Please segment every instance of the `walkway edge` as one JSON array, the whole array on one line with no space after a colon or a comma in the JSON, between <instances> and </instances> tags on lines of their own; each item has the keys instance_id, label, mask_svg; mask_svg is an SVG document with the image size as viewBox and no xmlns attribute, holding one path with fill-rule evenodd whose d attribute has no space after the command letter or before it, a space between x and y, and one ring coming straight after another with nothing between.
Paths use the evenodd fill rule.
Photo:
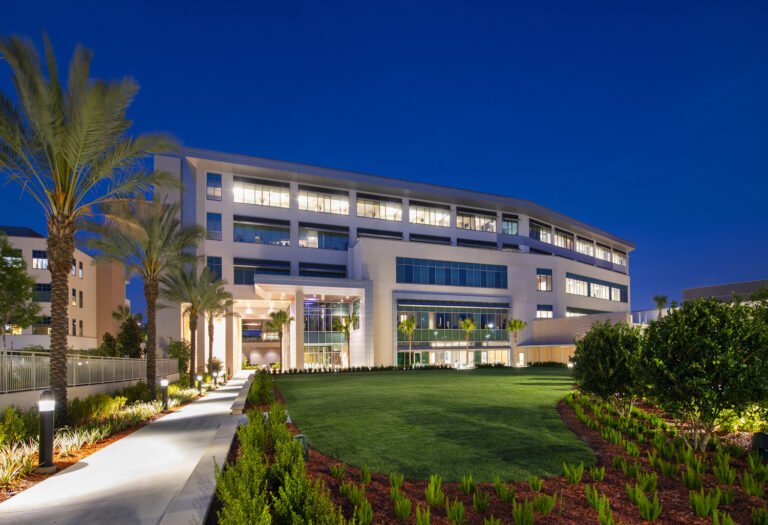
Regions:
<instances>
[{"instance_id":1,"label":"walkway edge","mask_svg":"<svg viewBox=\"0 0 768 525\"><path fill-rule=\"evenodd\" d=\"M216 483L214 465L222 465L226 462L237 428L248 420L246 415L240 415L221 425L179 493L170 503L160 522L161 525L201 525L206 522L214 496ZM252 376L244 384L238 397L249 392Z\"/></svg>"},{"instance_id":2,"label":"walkway edge","mask_svg":"<svg viewBox=\"0 0 768 525\"><path fill-rule=\"evenodd\" d=\"M243 414L245 410L245 405L250 388L255 376L252 372L248 377L243 387L237 396L232 406L231 410L231 414Z\"/></svg>"}]
</instances>

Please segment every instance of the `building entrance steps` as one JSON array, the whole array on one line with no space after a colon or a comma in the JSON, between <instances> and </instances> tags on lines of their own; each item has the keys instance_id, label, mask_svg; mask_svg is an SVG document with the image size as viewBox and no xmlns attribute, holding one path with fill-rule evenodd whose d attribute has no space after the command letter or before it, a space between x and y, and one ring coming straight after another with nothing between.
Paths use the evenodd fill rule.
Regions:
<instances>
[{"instance_id":1,"label":"building entrance steps","mask_svg":"<svg viewBox=\"0 0 768 525\"><path fill-rule=\"evenodd\" d=\"M102 523L117 524L202 523L214 488L213 455L219 465L224 462L237 426L244 416L231 414L232 404L247 382L248 371L235 376L223 387L190 404L151 423L12 498L0 504L0 524L79 524Z\"/></svg>"}]
</instances>

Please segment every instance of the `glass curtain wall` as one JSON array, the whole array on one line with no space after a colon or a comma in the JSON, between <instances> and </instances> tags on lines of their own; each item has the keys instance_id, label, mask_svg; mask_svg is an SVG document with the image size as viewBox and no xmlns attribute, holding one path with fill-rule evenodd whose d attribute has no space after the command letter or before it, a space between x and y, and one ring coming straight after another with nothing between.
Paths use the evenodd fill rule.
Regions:
<instances>
[{"instance_id":1,"label":"glass curtain wall","mask_svg":"<svg viewBox=\"0 0 768 525\"><path fill-rule=\"evenodd\" d=\"M304 365L305 369L321 368L343 368L347 366L347 343L345 335L333 329L334 319L341 320L350 313L351 304L340 302L327 302L305 301L304 306Z\"/></svg>"},{"instance_id":2,"label":"glass curtain wall","mask_svg":"<svg viewBox=\"0 0 768 525\"><path fill-rule=\"evenodd\" d=\"M439 364L450 365L467 364L466 351L466 332L460 328L460 321L470 317L475 321L475 329L469 333L469 364L501 362L508 365L509 340L505 327L509 314L508 305L501 303L464 303L432 302L399 300L397 306L397 324L412 316L416 321L416 328L413 334L412 348L409 352L409 336L398 329L397 360L399 367L409 363L420 364Z\"/></svg>"}]
</instances>

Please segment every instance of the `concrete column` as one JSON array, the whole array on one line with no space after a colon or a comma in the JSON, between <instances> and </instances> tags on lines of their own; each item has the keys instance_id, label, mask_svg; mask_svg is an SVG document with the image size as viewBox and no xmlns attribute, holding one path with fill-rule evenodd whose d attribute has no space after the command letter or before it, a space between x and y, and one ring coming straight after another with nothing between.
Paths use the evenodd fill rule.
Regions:
<instances>
[{"instance_id":1,"label":"concrete column","mask_svg":"<svg viewBox=\"0 0 768 525\"><path fill-rule=\"evenodd\" d=\"M228 310L228 314L225 318L225 355L224 372L230 371L229 372L234 373L240 370L241 365L236 358L234 350L234 345L236 318L232 314L232 310L231 306Z\"/></svg>"},{"instance_id":2,"label":"concrete column","mask_svg":"<svg viewBox=\"0 0 768 525\"><path fill-rule=\"evenodd\" d=\"M303 369L304 365L303 361L304 345L304 296L302 291L297 290L294 301L291 306L291 316L295 318L290 328L291 336L291 345L290 349L291 357L291 366L297 369Z\"/></svg>"}]
</instances>

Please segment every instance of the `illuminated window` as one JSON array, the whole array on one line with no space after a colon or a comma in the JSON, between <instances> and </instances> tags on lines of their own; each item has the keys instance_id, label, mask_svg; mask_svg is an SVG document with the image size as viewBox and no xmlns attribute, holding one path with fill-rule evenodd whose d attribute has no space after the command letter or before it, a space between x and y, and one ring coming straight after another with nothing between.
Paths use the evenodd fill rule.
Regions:
<instances>
[{"instance_id":1,"label":"illuminated window","mask_svg":"<svg viewBox=\"0 0 768 525\"><path fill-rule=\"evenodd\" d=\"M206 196L207 200L220 201L222 200L222 175L218 173L206 173Z\"/></svg>"},{"instance_id":2,"label":"illuminated window","mask_svg":"<svg viewBox=\"0 0 768 525\"><path fill-rule=\"evenodd\" d=\"M316 248L338 250L347 250L349 242L349 234L345 231L339 231L329 230L313 227L300 226L299 231L299 247Z\"/></svg>"},{"instance_id":3,"label":"illuminated window","mask_svg":"<svg viewBox=\"0 0 768 525\"><path fill-rule=\"evenodd\" d=\"M75 276L76 276L76 260L74 259L72 259L72 275Z\"/></svg>"},{"instance_id":4,"label":"illuminated window","mask_svg":"<svg viewBox=\"0 0 768 525\"><path fill-rule=\"evenodd\" d=\"M610 248L597 243L595 252L597 258L603 260L607 261L611 261L611 253Z\"/></svg>"},{"instance_id":5,"label":"illuminated window","mask_svg":"<svg viewBox=\"0 0 768 525\"><path fill-rule=\"evenodd\" d=\"M9 328L10 330L11 335L22 335L23 332L21 326L11 324Z\"/></svg>"},{"instance_id":6,"label":"illuminated window","mask_svg":"<svg viewBox=\"0 0 768 525\"><path fill-rule=\"evenodd\" d=\"M537 271L537 291L552 291L552 269L543 269L539 268Z\"/></svg>"},{"instance_id":7,"label":"illuminated window","mask_svg":"<svg viewBox=\"0 0 768 525\"><path fill-rule=\"evenodd\" d=\"M75 289L73 287L71 297L71 305L73 306L77 306L77 293Z\"/></svg>"},{"instance_id":8,"label":"illuminated window","mask_svg":"<svg viewBox=\"0 0 768 525\"><path fill-rule=\"evenodd\" d=\"M517 235L519 230L518 229L518 217L515 215L502 215L502 233L510 235Z\"/></svg>"},{"instance_id":9,"label":"illuminated window","mask_svg":"<svg viewBox=\"0 0 768 525\"><path fill-rule=\"evenodd\" d=\"M357 199L357 216L362 217L394 221L402 221L402 204L400 200L394 199L390 200L362 194L358 194Z\"/></svg>"},{"instance_id":10,"label":"illuminated window","mask_svg":"<svg viewBox=\"0 0 768 525\"><path fill-rule=\"evenodd\" d=\"M233 180L233 194L235 203L253 204L263 206L286 208L290 208L290 192L288 184L274 181L263 181L235 176Z\"/></svg>"},{"instance_id":11,"label":"illuminated window","mask_svg":"<svg viewBox=\"0 0 768 525\"><path fill-rule=\"evenodd\" d=\"M82 261L80 261L78 267L78 276L81 280L83 277L83 265Z\"/></svg>"},{"instance_id":12,"label":"illuminated window","mask_svg":"<svg viewBox=\"0 0 768 525\"><path fill-rule=\"evenodd\" d=\"M254 220L245 222L246 218L241 216L235 216L235 219L241 218L243 222L239 221L233 223L233 238L234 242L275 245L282 246L290 246L290 227L288 221L281 221L261 222Z\"/></svg>"},{"instance_id":13,"label":"illuminated window","mask_svg":"<svg viewBox=\"0 0 768 525\"><path fill-rule=\"evenodd\" d=\"M626 253L620 251L614 250L613 255L613 263L620 266L627 266L627 257Z\"/></svg>"},{"instance_id":14,"label":"illuminated window","mask_svg":"<svg viewBox=\"0 0 768 525\"><path fill-rule=\"evenodd\" d=\"M445 227L450 227L450 208L433 206L426 204L411 202L409 205L409 222L411 223Z\"/></svg>"},{"instance_id":15,"label":"illuminated window","mask_svg":"<svg viewBox=\"0 0 768 525\"><path fill-rule=\"evenodd\" d=\"M299 209L301 210L342 215L349 215L349 198L347 193L343 192L330 192L300 187L298 198L299 200Z\"/></svg>"},{"instance_id":16,"label":"illuminated window","mask_svg":"<svg viewBox=\"0 0 768 525\"><path fill-rule=\"evenodd\" d=\"M44 250L33 250L33 266L32 264L33 269L48 269L48 263L47 252Z\"/></svg>"},{"instance_id":17,"label":"illuminated window","mask_svg":"<svg viewBox=\"0 0 768 525\"><path fill-rule=\"evenodd\" d=\"M594 298L602 299L606 299L606 300L610 298L610 287L602 284L590 283L590 296Z\"/></svg>"},{"instance_id":18,"label":"illuminated window","mask_svg":"<svg viewBox=\"0 0 768 525\"><path fill-rule=\"evenodd\" d=\"M537 305L536 316L537 319L548 318L553 318L553 305Z\"/></svg>"},{"instance_id":19,"label":"illuminated window","mask_svg":"<svg viewBox=\"0 0 768 525\"><path fill-rule=\"evenodd\" d=\"M575 251L586 255L594 257L594 245L592 241L587 239L577 238L575 242Z\"/></svg>"},{"instance_id":20,"label":"illuminated window","mask_svg":"<svg viewBox=\"0 0 768 525\"><path fill-rule=\"evenodd\" d=\"M554 243L556 246L570 250L573 250L574 246L574 237L572 234L556 229L554 235Z\"/></svg>"},{"instance_id":21,"label":"illuminated window","mask_svg":"<svg viewBox=\"0 0 768 525\"><path fill-rule=\"evenodd\" d=\"M569 277L566 277L566 293L571 294L583 296L588 296L588 282Z\"/></svg>"},{"instance_id":22,"label":"illuminated window","mask_svg":"<svg viewBox=\"0 0 768 525\"><path fill-rule=\"evenodd\" d=\"M552 243L552 231L551 227L545 224L530 220L529 223L529 236L531 239L538 240L545 243Z\"/></svg>"},{"instance_id":23,"label":"illuminated window","mask_svg":"<svg viewBox=\"0 0 768 525\"><path fill-rule=\"evenodd\" d=\"M222 218L221 214L215 213L207 213L207 238L210 240L222 240Z\"/></svg>"},{"instance_id":24,"label":"illuminated window","mask_svg":"<svg viewBox=\"0 0 768 525\"><path fill-rule=\"evenodd\" d=\"M489 232L496 232L496 216L459 208L457 209L456 222L456 227L462 229Z\"/></svg>"}]
</instances>

